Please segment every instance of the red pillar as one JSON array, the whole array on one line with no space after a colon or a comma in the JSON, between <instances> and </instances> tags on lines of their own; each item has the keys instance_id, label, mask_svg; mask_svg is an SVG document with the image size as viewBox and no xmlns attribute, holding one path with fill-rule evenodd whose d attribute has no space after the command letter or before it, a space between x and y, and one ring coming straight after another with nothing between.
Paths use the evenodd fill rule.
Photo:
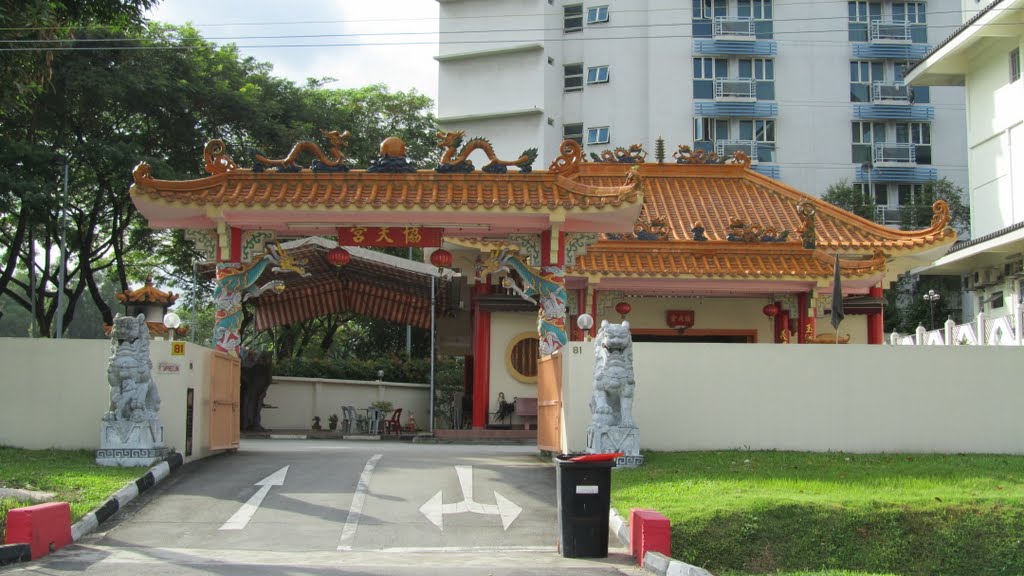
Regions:
<instances>
[{"instance_id":1,"label":"red pillar","mask_svg":"<svg viewBox=\"0 0 1024 576\"><path fill-rule=\"evenodd\" d=\"M489 391L491 317L491 313L480 309L478 296L490 293L490 285L481 280L474 285L473 375L473 410L472 425L474 429L481 429L486 427L488 419Z\"/></svg>"},{"instance_id":2,"label":"red pillar","mask_svg":"<svg viewBox=\"0 0 1024 576\"><path fill-rule=\"evenodd\" d=\"M798 343L807 343L807 336L816 336L816 324L815 317L808 313L810 303L811 293L801 293L797 295L798 303Z\"/></svg>"},{"instance_id":3,"label":"red pillar","mask_svg":"<svg viewBox=\"0 0 1024 576\"><path fill-rule=\"evenodd\" d=\"M868 344L884 344L884 322L881 304L878 311L869 313L867 319L868 327ZM871 287L869 293L872 298L877 298L881 299L883 296L883 291L881 287Z\"/></svg>"}]
</instances>

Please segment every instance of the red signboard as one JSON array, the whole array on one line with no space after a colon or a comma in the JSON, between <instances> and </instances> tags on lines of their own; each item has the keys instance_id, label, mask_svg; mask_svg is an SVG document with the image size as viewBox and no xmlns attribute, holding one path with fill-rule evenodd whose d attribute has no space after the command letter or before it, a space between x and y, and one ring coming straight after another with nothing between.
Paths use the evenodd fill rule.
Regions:
<instances>
[{"instance_id":1,"label":"red signboard","mask_svg":"<svg viewBox=\"0 0 1024 576\"><path fill-rule=\"evenodd\" d=\"M415 226L408 227L402 226L388 227L354 226L337 228L338 242L339 246L407 247L441 247L442 228L426 228Z\"/></svg>"},{"instance_id":2,"label":"red signboard","mask_svg":"<svg viewBox=\"0 0 1024 576\"><path fill-rule=\"evenodd\" d=\"M666 313L666 321L668 326L672 328L688 328L693 326L694 322L694 310L668 310Z\"/></svg>"}]
</instances>

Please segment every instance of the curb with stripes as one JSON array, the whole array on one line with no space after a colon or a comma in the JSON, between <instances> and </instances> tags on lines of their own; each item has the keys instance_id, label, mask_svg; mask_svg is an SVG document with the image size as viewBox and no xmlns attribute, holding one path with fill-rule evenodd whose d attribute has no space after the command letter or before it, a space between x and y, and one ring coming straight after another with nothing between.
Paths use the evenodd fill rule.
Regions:
<instances>
[{"instance_id":1,"label":"curb with stripes","mask_svg":"<svg viewBox=\"0 0 1024 576\"><path fill-rule=\"evenodd\" d=\"M658 552L648 551L645 555L642 567L644 571L660 576L714 576L704 569L666 556ZM610 508L609 525L611 531L627 549L631 551L630 542L630 535L628 523L615 508Z\"/></svg>"},{"instance_id":2,"label":"curb with stripes","mask_svg":"<svg viewBox=\"0 0 1024 576\"><path fill-rule=\"evenodd\" d=\"M96 530L99 525L114 515L129 502L167 477L170 473L183 465L183 456L179 453L173 453L165 460L152 468L145 474L133 482L126 485L95 510L90 512L77 522L71 526L72 540L76 542L82 537Z\"/></svg>"}]
</instances>

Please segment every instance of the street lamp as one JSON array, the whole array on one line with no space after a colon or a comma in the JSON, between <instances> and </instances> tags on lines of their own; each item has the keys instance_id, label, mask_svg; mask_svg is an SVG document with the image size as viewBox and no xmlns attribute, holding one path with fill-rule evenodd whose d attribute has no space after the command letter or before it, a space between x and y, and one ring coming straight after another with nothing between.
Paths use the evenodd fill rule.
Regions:
<instances>
[{"instance_id":1,"label":"street lamp","mask_svg":"<svg viewBox=\"0 0 1024 576\"><path fill-rule=\"evenodd\" d=\"M930 329L934 329L934 306L936 302L940 300L941 295L934 290L930 289L927 293L923 295L923 299L928 302L929 306L930 324Z\"/></svg>"},{"instance_id":2,"label":"street lamp","mask_svg":"<svg viewBox=\"0 0 1024 576\"><path fill-rule=\"evenodd\" d=\"M171 342L173 341L175 332L181 323L180 317L175 312L168 312L163 319L163 323L168 330Z\"/></svg>"}]
</instances>

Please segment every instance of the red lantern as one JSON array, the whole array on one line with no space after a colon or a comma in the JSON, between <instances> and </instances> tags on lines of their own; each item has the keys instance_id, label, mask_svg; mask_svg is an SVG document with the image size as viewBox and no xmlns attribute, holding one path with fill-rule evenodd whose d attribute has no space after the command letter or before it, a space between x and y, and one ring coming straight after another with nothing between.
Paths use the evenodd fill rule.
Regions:
<instances>
[{"instance_id":1,"label":"red lantern","mask_svg":"<svg viewBox=\"0 0 1024 576\"><path fill-rule=\"evenodd\" d=\"M617 312L623 317L630 313L631 309L631 305L626 302L619 302L615 307L616 312Z\"/></svg>"},{"instance_id":2,"label":"red lantern","mask_svg":"<svg viewBox=\"0 0 1024 576\"><path fill-rule=\"evenodd\" d=\"M347 265L352 257L349 252L339 246L334 248L327 252L326 257L328 262L336 267L341 267Z\"/></svg>"},{"instance_id":3,"label":"red lantern","mask_svg":"<svg viewBox=\"0 0 1024 576\"><path fill-rule=\"evenodd\" d=\"M762 310L763 314L769 317L774 317L780 313L780 308L777 304L769 304L765 306Z\"/></svg>"},{"instance_id":4,"label":"red lantern","mask_svg":"<svg viewBox=\"0 0 1024 576\"><path fill-rule=\"evenodd\" d=\"M438 249L433 252L430 257L431 263L440 268L450 268L453 261L453 256L449 251L442 249Z\"/></svg>"}]
</instances>

